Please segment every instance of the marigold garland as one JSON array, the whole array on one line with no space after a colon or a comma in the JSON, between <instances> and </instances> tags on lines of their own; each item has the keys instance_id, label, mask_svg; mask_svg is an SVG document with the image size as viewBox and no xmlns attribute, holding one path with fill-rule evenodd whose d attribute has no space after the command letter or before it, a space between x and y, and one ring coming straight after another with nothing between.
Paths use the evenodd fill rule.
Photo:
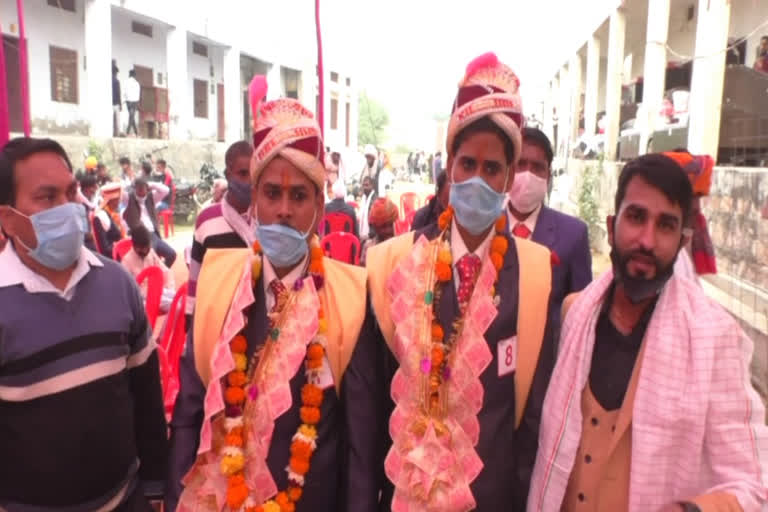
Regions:
<instances>
[{"instance_id":1,"label":"marigold garland","mask_svg":"<svg viewBox=\"0 0 768 512\"><path fill-rule=\"evenodd\" d=\"M245 468L243 410L249 394L253 400L258 394L255 383L247 390L248 378L247 339L240 333L230 341L230 348L236 367L227 375L224 398L228 406L226 413L229 428L225 434L225 446L220 463L221 472L228 477L227 484L226 503L231 510L245 512L295 512L295 508L303 493L304 477L309 471L312 454L316 448L317 432L316 425L320 422L324 390L312 383L319 381L325 355L324 338L327 328L327 322L321 306L318 310L318 334L307 347L305 362L308 382L302 389L302 406L300 410L301 424L292 440L289 463L287 468L289 485L286 490L278 492L275 497L259 505L254 504L244 476ZM310 249L309 271L318 289L322 286L324 277L323 252L315 240ZM254 283L258 281L262 267L260 243L256 241L251 248L257 256L253 261L251 270ZM294 287L295 291L301 287L300 282ZM252 361L250 371L254 370Z\"/></svg>"},{"instance_id":2,"label":"marigold garland","mask_svg":"<svg viewBox=\"0 0 768 512\"><path fill-rule=\"evenodd\" d=\"M454 212L452 207L448 206L438 219L438 226L441 231L441 238L434 269L436 280L433 290L427 293L425 300L427 304L432 306L432 317L431 334L432 342L428 357L423 360L421 366L424 373L428 375L427 383L428 391L428 410L435 416L440 405L440 389L443 381L450 378L450 368L447 363L449 354L459 332L454 332L449 340L445 340L445 334L437 316L440 309L439 304L443 285L452 280L452 257L448 235L448 229L453 219ZM489 256L496 271L496 282L498 279L498 274L503 266L505 256L509 246L506 230L507 224L506 214L502 214L496 221L494 225L496 233L492 239L489 252ZM466 304L460 304L460 315L464 314ZM495 296L495 282L491 289L491 294ZM457 322L460 326L464 319L460 318Z\"/></svg>"}]
</instances>

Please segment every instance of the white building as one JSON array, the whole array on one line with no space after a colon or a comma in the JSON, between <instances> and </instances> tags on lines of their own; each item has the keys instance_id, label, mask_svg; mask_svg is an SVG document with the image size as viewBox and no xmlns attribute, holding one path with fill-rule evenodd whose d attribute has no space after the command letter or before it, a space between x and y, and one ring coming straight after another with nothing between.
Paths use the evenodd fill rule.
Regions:
<instances>
[{"instance_id":1,"label":"white building","mask_svg":"<svg viewBox=\"0 0 768 512\"><path fill-rule=\"evenodd\" d=\"M101 138L113 136L111 68L114 63L119 69L119 78L124 92L129 70L134 69L142 86L140 135L151 138L234 141L251 135L247 88L253 74L266 74L269 86L268 99L292 96L316 111L318 94L314 13L314 2L307 0L284 2L232 0L216 3L203 0L28 0L24 3L29 62L30 108L33 134L78 134ZM357 148L357 84L348 70L335 67L334 55L324 57L325 79L325 135L330 146ZM3 33L12 131L21 131L21 100L18 65L18 45L19 29L15 1L0 1L0 27ZM125 131L128 115L124 102L120 130Z\"/></svg>"},{"instance_id":2,"label":"white building","mask_svg":"<svg viewBox=\"0 0 768 512\"><path fill-rule=\"evenodd\" d=\"M765 162L768 157L768 75L751 70L761 38L768 34L768 2L761 0L617 0L615 7L607 10L597 26L585 27L583 38L577 47L568 49L549 81L543 109L543 124L550 137L557 140L558 153L563 156L568 149L573 148L582 131L588 136L597 132L599 123L604 134L604 150L608 160L616 159L619 140L625 150L631 141L635 154L659 149L650 144L661 131L683 127L682 138L675 141L695 153L708 153L730 163L739 163L732 152L744 150L744 160ZM676 125L666 125L659 114L675 88L687 91L676 96L677 104L673 105ZM633 118L636 138L623 137L621 123ZM737 108L748 114L737 120L732 113Z\"/></svg>"}]
</instances>

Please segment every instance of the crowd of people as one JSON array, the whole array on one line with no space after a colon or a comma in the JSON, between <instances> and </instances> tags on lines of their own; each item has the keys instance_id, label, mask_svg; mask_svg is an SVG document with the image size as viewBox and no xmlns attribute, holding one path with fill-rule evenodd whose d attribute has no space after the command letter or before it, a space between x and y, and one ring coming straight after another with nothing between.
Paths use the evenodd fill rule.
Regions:
<instances>
[{"instance_id":1,"label":"crowd of people","mask_svg":"<svg viewBox=\"0 0 768 512\"><path fill-rule=\"evenodd\" d=\"M116 263L83 247L89 217L77 190L94 203L92 179L78 186L67 153L54 140L15 139L0 150L0 223L4 239L0 261L0 506L7 511L149 511L149 499L163 500L166 510L261 512L344 511L553 511L756 512L768 506L768 437L764 405L750 384L751 342L731 316L703 293L697 275L717 270L698 200L709 192L713 160L682 151L641 156L622 167L607 227L612 267L593 281L587 225L546 205L553 155L551 143L539 129L525 127L518 76L491 53L472 60L459 84L447 132L445 170L435 176L435 196L413 216L412 231L394 234L400 212L374 174L376 154L370 147L357 208L348 204L337 160L326 161L321 131L311 112L292 98L266 101L266 79L257 76L250 88L254 138L231 145L225 155L227 191L197 217L191 254L186 345L179 364L180 391L167 426L156 351L136 281ZM107 244L130 232L134 248L126 258L133 274L149 265L171 265L175 256L158 231L155 189L123 161L123 181L101 185L95 237ZM363 265L351 265L326 257L316 232L330 210L350 216L352 232L363 238Z\"/></svg>"}]
</instances>

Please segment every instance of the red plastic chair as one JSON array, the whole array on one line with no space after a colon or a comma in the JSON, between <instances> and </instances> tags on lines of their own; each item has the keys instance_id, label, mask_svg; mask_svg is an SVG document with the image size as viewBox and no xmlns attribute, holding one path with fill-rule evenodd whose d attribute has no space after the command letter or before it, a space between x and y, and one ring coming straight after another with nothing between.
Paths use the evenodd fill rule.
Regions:
<instances>
[{"instance_id":1,"label":"red plastic chair","mask_svg":"<svg viewBox=\"0 0 768 512\"><path fill-rule=\"evenodd\" d=\"M326 256L339 261L356 265L360 263L361 247L359 239L354 234L339 231L335 231L325 236L320 242Z\"/></svg>"},{"instance_id":2,"label":"red plastic chair","mask_svg":"<svg viewBox=\"0 0 768 512\"><path fill-rule=\"evenodd\" d=\"M409 213L414 212L420 207L420 201L419 197L416 193L412 192L405 192L400 197L400 211L403 219L407 218Z\"/></svg>"},{"instance_id":3,"label":"red plastic chair","mask_svg":"<svg viewBox=\"0 0 768 512\"><path fill-rule=\"evenodd\" d=\"M327 235L334 232L341 232L354 233L354 224L352 218L347 214L340 212L332 212L326 214L323 218L321 224L322 229L321 234Z\"/></svg>"},{"instance_id":4,"label":"red plastic chair","mask_svg":"<svg viewBox=\"0 0 768 512\"><path fill-rule=\"evenodd\" d=\"M395 222L395 234L398 235L404 234L410 230L410 224L408 220L397 219Z\"/></svg>"},{"instance_id":5,"label":"red plastic chair","mask_svg":"<svg viewBox=\"0 0 768 512\"><path fill-rule=\"evenodd\" d=\"M145 307L147 315L151 328L154 329L159 312L164 279L163 272L158 266L150 266L140 272L136 279L140 287L146 279L147 283L147 288L146 303Z\"/></svg>"},{"instance_id":6,"label":"red plastic chair","mask_svg":"<svg viewBox=\"0 0 768 512\"><path fill-rule=\"evenodd\" d=\"M125 238L120 240L113 245L113 254L112 256L114 260L120 262L125 255L131 250L132 246L132 240L129 238Z\"/></svg>"},{"instance_id":7,"label":"red plastic chair","mask_svg":"<svg viewBox=\"0 0 768 512\"><path fill-rule=\"evenodd\" d=\"M157 214L163 219L164 233L164 238L168 239L169 235L169 226L170 228L170 233L175 235L175 232L173 218L173 209L165 209Z\"/></svg>"},{"instance_id":8,"label":"red plastic chair","mask_svg":"<svg viewBox=\"0 0 768 512\"><path fill-rule=\"evenodd\" d=\"M185 322L186 299L188 290L188 282L185 282L176 292L168 313L166 324L159 346L162 350L165 358L165 368L161 368L161 372L164 402L166 414L170 418L180 388L179 377L179 361L184 349L187 334Z\"/></svg>"}]
</instances>

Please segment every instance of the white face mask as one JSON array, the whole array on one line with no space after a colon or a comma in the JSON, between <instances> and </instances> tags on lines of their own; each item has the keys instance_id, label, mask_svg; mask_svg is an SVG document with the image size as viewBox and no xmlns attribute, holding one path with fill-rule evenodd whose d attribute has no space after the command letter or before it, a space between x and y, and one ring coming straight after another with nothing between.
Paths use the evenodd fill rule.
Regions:
<instances>
[{"instance_id":1,"label":"white face mask","mask_svg":"<svg viewBox=\"0 0 768 512\"><path fill-rule=\"evenodd\" d=\"M546 195L548 187L548 181L537 176L531 172L528 171L515 174L515 178L512 187L508 193L510 201L514 209L523 214L531 213L542 203Z\"/></svg>"}]
</instances>

